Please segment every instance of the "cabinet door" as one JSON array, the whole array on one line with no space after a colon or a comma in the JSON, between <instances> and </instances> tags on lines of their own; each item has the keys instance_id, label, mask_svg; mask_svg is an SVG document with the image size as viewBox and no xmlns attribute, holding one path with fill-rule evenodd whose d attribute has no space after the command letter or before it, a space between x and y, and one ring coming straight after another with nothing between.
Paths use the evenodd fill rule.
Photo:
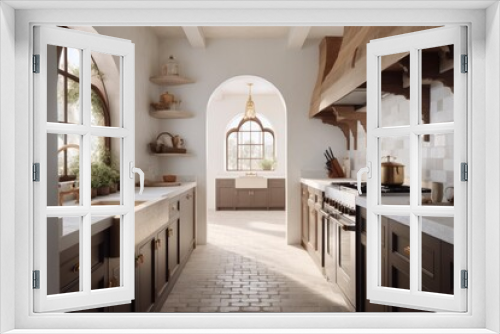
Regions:
<instances>
[{"instance_id":1,"label":"cabinet door","mask_svg":"<svg viewBox=\"0 0 500 334\"><path fill-rule=\"evenodd\" d=\"M154 289L155 285L155 280L154 276L155 268L155 262L154 253L155 239L152 238L139 247L137 256L136 257L137 274L136 295L136 312L146 312L150 311L155 301L155 293Z\"/></svg>"},{"instance_id":2,"label":"cabinet door","mask_svg":"<svg viewBox=\"0 0 500 334\"><path fill-rule=\"evenodd\" d=\"M217 208L222 209L234 209L236 202L235 204L235 200L236 190L233 188L229 188L221 187L217 189Z\"/></svg>"},{"instance_id":3,"label":"cabinet door","mask_svg":"<svg viewBox=\"0 0 500 334\"><path fill-rule=\"evenodd\" d=\"M236 190L237 197L236 202L237 200L236 207L239 208L250 208L252 205L252 199L251 190L245 189L238 189L240 190Z\"/></svg>"},{"instance_id":4,"label":"cabinet door","mask_svg":"<svg viewBox=\"0 0 500 334\"><path fill-rule=\"evenodd\" d=\"M195 208L194 191L192 190L187 192L187 194L183 194L180 201L180 258L181 262L185 260L185 258L193 247L193 243L195 239L195 227L194 212Z\"/></svg>"},{"instance_id":5,"label":"cabinet door","mask_svg":"<svg viewBox=\"0 0 500 334\"><path fill-rule=\"evenodd\" d=\"M167 285L168 281L168 254L167 229L165 228L157 234L155 241L156 263L156 291L155 295L158 296L162 294Z\"/></svg>"},{"instance_id":6,"label":"cabinet door","mask_svg":"<svg viewBox=\"0 0 500 334\"><path fill-rule=\"evenodd\" d=\"M309 237L309 212L308 199L308 195L307 186L303 185L302 186L302 242L305 246L307 244Z\"/></svg>"},{"instance_id":7,"label":"cabinet door","mask_svg":"<svg viewBox=\"0 0 500 334\"><path fill-rule=\"evenodd\" d=\"M314 251L315 249L316 251L316 242L317 228L316 221L317 223L316 216L316 211L314 207L314 195L310 195L308 200L309 222L309 230L308 235L309 237L308 242Z\"/></svg>"},{"instance_id":8,"label":"cabinet door","mask_svg":"<svg viewBox=\"0 0 500 334\"><path fill-rule=\"evenodd\" d=\"M169 224L167 229L168 243L168 277L172 277L178 268L180 262L179 255L179 218L173 222L174 223Z\"/></svg>"},{"instance_id":9,"label":"cabinet door","mask_svg":"<svg viewBox=\"0 0 500 334\"><path fill-rule=\"evenodd\" d=\"M422 232L422 249L421 253L422 259L422 291L434 292L439 293L441 289L441 242L440 240L429 235Z\"/></svg>"},{"instance_id":10,"label":"cabinet door","mask_svg":"<svg viewBox=\"0 0 500 334\"><path fill-rule=\"evenodd\" d=\"M285 193L285 188L280 188L276 187L274 188L268 188L268 192L269 206L271 208L276 208L285 209L286 196Z\"/></svg>"},{"instance_id":11,"label":"cabinet door","mask_svg":"<svg viewBox=\"0 0 500 334\"><path fill-rule=\"evenodd\" d=\"M252 189L251 191L252 203L251 207L253 208L266 209L268 208L268 190L266 189Z\"/></svg>"}]
</instances>

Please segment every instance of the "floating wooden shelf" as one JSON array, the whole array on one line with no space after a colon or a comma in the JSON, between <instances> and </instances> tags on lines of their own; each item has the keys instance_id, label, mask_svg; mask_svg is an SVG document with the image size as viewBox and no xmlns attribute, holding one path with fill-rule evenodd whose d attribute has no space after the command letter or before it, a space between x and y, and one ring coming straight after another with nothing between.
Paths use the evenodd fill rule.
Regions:
<instances>
[{"instance_id":1,"label":"floating wooden shelf","mask_svg":"<svg viewBox=\"0 0 500 334\"><path fill-rule=\"evenodd\" d=\"M193 83L196 81L181 76L165 75L160 75L162 76L158 76L150 77L150 81L155 84L159 85L168 86L173 86Z\"/></svg>"},{"instance_id":2,"label":"floating wooden shelf","mask_svg":"<svg viewBox=\"0 0 500 334\"><path fill-rule=\"evenodd\" d=\"M159 119L181 119L192 118L194 115L191 113L186 111L176 110L150 110L150 116Z\"/></svg>"},{"instance_id":3,"label":"floating wooden shelf","mask_svg":"<svg viewBox=\"0 0 500 334\"><path fill-rule=\"evenodd\" d=\"M160 157L187 157L192 156L191 154L187 153L152 153L152 155Z\"/></svg>"}]
</instances>

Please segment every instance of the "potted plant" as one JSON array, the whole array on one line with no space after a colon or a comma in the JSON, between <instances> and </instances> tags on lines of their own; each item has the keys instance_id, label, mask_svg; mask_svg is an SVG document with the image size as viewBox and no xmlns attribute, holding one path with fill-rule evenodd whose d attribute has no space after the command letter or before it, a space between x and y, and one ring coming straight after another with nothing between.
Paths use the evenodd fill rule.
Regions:
<instances>
[{"instance_id":1,"label":"potted plant","mask_svg":"<svg viewBox=\"0 0 500 334\"><path fill-rule=\"evenodd\" d=\"M110 193L116 193L118 189L120 181L120 172L115 169L111 168L110 171Z\"/></svg>"},{"instance_id":2,"label":"potted plant","mask_svg":"<svg viewBox=\"0 0 500 334\"><path fill-rule=\"evenodd\" d=\"M108 195L109 195L110 191L109 187L111 180L111 176L110 167L105 164L101 162L97 163L96 164L97 188L97 194L101 196Z\"/></svg>"},{"instance_id":3,"label":"potted plant","mask_svg":"<svg viewBox=\"0 0 500 334\"><path fill-rule=\"evenodd\" d=\"M263 170L269 171L274 169L275 161L271 159L263 159L260 164Z\"/></svg>"}]
</instances>

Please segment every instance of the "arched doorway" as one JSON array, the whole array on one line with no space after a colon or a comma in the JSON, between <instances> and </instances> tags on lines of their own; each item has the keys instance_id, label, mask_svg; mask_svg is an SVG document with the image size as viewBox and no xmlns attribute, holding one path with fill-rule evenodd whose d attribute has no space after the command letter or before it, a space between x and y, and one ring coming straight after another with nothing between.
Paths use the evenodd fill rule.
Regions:
<instances>
[{"instance_id":1,"label":"arched doorway","mask_svg":"<svg viewBox=\"0 0 500 334\"><path fill-rule=\"evenodd\" d=\"M230 78L223 82L213 91L207 105L206 130L206 144L207 164L206 168L207 184L207 214L216 211L216 179L235 179L250 173L270 179L286 179L287 167L287 133L286 106L282 95L276 86L264 78L250 75L242 75ZM245 123L244 115L249 96L249 83L252 83L251 96L255 106L256 122L252 122L254 133L249 134L251 124ZM260 138L264 138L252 142L252 138ZM248 136L248 140L244 141L244 136Z\"/></svg>"}]
</instances>

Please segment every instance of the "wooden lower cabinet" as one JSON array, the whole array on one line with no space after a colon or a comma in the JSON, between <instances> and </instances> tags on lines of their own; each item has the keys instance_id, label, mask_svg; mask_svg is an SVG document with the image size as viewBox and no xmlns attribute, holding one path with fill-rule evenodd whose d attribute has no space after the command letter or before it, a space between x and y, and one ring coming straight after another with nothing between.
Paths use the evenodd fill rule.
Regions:
<instances>
[{"instance_id":1,"label":"wooden lower cabinet","mask_svg":"<svg viewBox=\"0 0 500 334\"><path fill-rule=\"evenodd\" d=\"M175 274L179 267L180 262L179 245L179 219L175 219L174 221L170 222L167 229L168 235L168 276L171 277Z\"/></svg>"},{"instance_id":2,"label":"wooden lower cabinet","mask_svg":"<svg viewBox=\"0 0 500 334\"><path fill-rule=\"evenodd\" d=\"M410 230L408 226L387 217L382 217L381 222L382 249L381 250L382 261L381 286L405 289L410 289L410 258L412 254L411 250L416 247L410 245ZM422 232L422 291L448 294L453 294L453 245ZM364 286L366 286L366 242L362 241L367 238L364 233L360 233L360 246L361 254L356 259L361 262L357 268L358 275L357 282L359 286L356 291L362 295L356 301L363 304L361 311L368 312L423 312L419 310L374 304L370 303L366 298ZM357 207L356 221L359 226L359 231L363 231L366 221L366 208Z\"/></svg>"},{"instance_id":3,"label":"wooden lower cabinet","mask_svg":"<svg viewBox=\"0 0 500 334\"><path fill-rule=\"evenodd\" d=\"M169 278L168 271L168 228L163 229L157 234L155 242L156 260L156 282L155 286L156 290L155 295L157 297L161 295L165 290L167 286Z\"/></svg>"},{"instance_id":4,"label":"wooden lower cabinet","mask_svg":"<svg viewBox=\"0 0 500 334\"><path fill-rule=\"evenodd\" d=\"M302 232L301 234L302 244L305 245L308 243L309 237L309 216L308 195L307 186L302 184L301 189L301 224Z\"/></svg>"},{"instance_id":5,"label":"wooden lower cabinet","mask_svg":"<svg viewBox=\"0 0 500 334\"><path fill-rule=\"evenodd\" d=\"M196 233L195 218L195 195L193 189L180 197L180 219L182 223L180 226L180 261L182 262L191 252L194 249L196 237L195 231Z\"/></svg>"},{"instance_id":6,"label":"wooden lower cabinet","mask_svg":"<svg viewBox=\"0 0 500 334\"><path fill-rule=\"evenodd\" d=\"M308 252L322 272L324 268L324 261L325 253L323 241L325 231L324 229L325 225L323 222L323 216L318 209L323 207L323 191L309 187L303 184L302 187L302 193L301 197L302 201L302 237L301 235L302 245Z\"/></svg>"},{"instance_id":7,"label":"wooden lower cabinet","mask_svg":"<svg viewBox=\"0 0 500 334\"><path fill-rule=\"evenodd\" d=\"M156 267L155 262L155 238L150 238L141 245L138 248L136 259L136 279L135 312L149 312L155 304L155 279L154 274Z\"/></svg>"},{"instance_id":8,"label":"wooden lower cabinet","mask_svg":"<svg viewBox=\"0 0 500 334\"><path fill-rule=\"evenodd\" d=\"M286 206L286 196L285 179L268 179L268 188L235 189L235 179L216 179L216 210L235 210L239 209L262 210L284 210Z\"/></svg>"}]
</instances>

